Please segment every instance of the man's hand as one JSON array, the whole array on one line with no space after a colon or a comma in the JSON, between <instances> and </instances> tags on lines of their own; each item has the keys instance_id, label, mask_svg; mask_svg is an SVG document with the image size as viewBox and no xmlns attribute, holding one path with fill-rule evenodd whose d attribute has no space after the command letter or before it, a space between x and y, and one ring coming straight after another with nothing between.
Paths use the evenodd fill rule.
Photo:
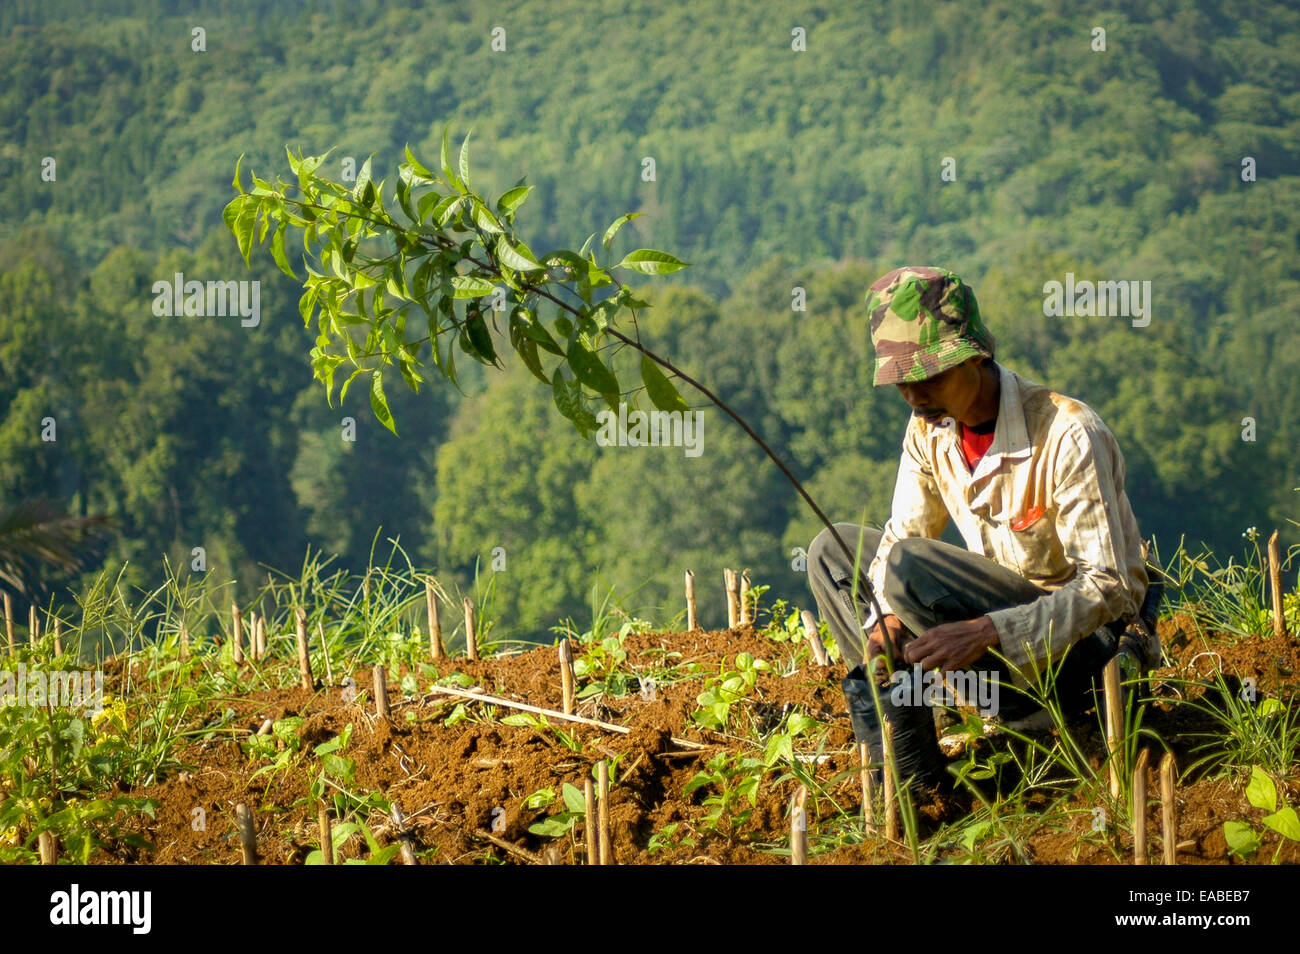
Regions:
<instances>
[{"instance_id":1,"label":"man's hand","mask_svg":"<svg viewBox=\"0 0 1300 954\"><path fill-rule=\"evenodd\" d=\"M928 630L908 644L904 652L904 658L910 664L920 664L925 672L936 668L945 671L964 669L981 657L989 648L998 644L998 634L990 616L982 616L974 620L942 624Z\"/></svg>"},{"instance_id":2,"label":"man's hand","mask_svg":"<svg viewBox=\"0 0 1300 954\"><path fill-rule=\"evenodd\" d=\"M885 654L884 641L886 637L891 641L894 660L899 659L904 640L910 636L909 631L894 614L886 614L870 633L867 642L867 657L868 661Z\"/></svg>"}]
</instances>

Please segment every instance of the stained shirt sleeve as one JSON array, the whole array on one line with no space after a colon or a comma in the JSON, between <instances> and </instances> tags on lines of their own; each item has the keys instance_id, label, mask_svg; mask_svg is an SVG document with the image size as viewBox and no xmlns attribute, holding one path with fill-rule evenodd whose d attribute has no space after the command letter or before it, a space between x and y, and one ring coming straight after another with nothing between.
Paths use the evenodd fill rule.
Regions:
<instances>
[{"instance_id":1,"label":"stained shirt sleeve","mask_svg":"<svg viewBox=\"0 0 1300 954\"><path fill-rule=\"evenodd\" d=\"M1053 470L1054 527L1067 559L1077 570L1066 584L1030 603L988 613L999 633L1000 652L1017 667L1024 667L1036 659L1058 659L1075 640L1116 619L1138 611L1138 604L1126 583L1126 570L1123 555L1128 547L1121 518L1120 492L1124 481L1124 464L1114 437L1098 421L1074 421L1064 430Z\"/></svg>"}]
</instances>

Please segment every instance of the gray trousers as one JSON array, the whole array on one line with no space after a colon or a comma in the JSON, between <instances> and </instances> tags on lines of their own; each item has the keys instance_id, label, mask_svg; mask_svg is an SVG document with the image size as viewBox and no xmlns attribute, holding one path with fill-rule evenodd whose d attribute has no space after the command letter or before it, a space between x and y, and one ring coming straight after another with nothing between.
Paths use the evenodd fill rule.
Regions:
<instances>
[{"instance_id":1,"label":"gray trousers","mask_svg":"<svg viewBox=\"0 0 1300 954\"><path fill-rule=\"evenodd\" d=\"M905 538L895 543L887 558L883 595L902 624L915 636L945 622L970 621L994 610L1030 602L1047 593L1018 574L979 554L929 538ZM852 600L853 564L826 529L809 546L807 561L810 588L840 650L842 660L850 670L864 662L866 646L861 623L871 615L870 601L859 591L856 619ZM1117 650L1118 634L1113 628L1080 638L1067 652L1054 681L1063 712L1076 715L1091 705L1101 685L1101 669ZM969 668L997 683L998 714L1006 719L1019 719L1042 708L1030 697L1014 687L1005 663L986 653ZM851 550L860 550L860 565L864 575L880 543L881 531L849 523L836 523L836 528Z\"/></svg>"}]
</instances>

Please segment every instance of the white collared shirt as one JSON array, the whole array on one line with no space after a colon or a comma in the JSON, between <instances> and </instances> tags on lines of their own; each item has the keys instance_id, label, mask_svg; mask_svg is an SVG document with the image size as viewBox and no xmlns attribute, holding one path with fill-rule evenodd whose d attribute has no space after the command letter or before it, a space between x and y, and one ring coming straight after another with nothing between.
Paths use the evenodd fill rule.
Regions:
<instances>
[{"instance_id":1,"label":"white collared shirt","mask_svg":"<svg viewBox=\"0 0 1300 954\"><path fill-rule=\"evenodd\" d=\"M885 560L894 542L905 537L939 538L951 516L968 549L987 557L1050 592L1030 603L988 613L1000 637L999 651L1016 666L1040 668L1051 658L1056 661L1070 644L1111 621L1137 614L1148 583L1139 527L1124 490L1125 464L1114 435L1089 407L997 366L1000 376L1000 398L993 443L971 472L962 454L956 422L949 418L934 426L913 414L905 433L891 515L868 573L884 613L892 612L884 597Z\"/></svg>"}]
</instances>

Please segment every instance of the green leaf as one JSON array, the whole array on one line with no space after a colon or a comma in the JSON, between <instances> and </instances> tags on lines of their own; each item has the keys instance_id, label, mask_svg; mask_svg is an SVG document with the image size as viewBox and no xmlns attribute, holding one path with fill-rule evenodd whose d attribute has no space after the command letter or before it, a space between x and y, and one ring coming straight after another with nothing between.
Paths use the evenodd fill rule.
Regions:
<instances>
[{"instance_id":1,"label":"green leaf","mask_svg":"<svg viewBox=\"0 0 1300 954\"><path fill-rule=\"evenodd\" d=\"M372 410L379 421L395 435L397 435L395 424L383 391L382 382L382 371L377 369L373 372L370 399Z\"/></svg>"},{"instance_id":2,"label":"green leaf","mask_svg":"<svg viewBox=\"0 0 1300 954\"><path fill-rule=\"evenodd\" d=\"M273 259L283 272L291 277L297 278L288 262L285 247L285 236L287 225L283 221L277 228L273 236L271 246Z\"/></svg>"},{"instance_id":3,"label":"green leaf","mask_svg":"<svg viewBox=\"0 0 1300 954\"><path fill-rule=\"evenodd\" d=\"M522 205L534 187L529 185L519 185L502 194L497 203L497 210L503 215L510 216Z\"/></svg>"},{"instance_id":4,"label":"green leaf","mask_svg":"<svg viewBox=\"0 0 1300 954\"><path fill-rule=\"evenodd\" d=\"M1254 854L1259 848L1261 844L1260 835L1248 824L1241 821L1229 821L1224 823L1224 835L1230 853L1245 857Z\"/></svg>"},{"instance_id":5,"label":"green leaf","mask_svg":"<svg viewBox=\"0 0 1300 954\"><path fill-rule=\"evenodd\" d=\"M603 246L607 252L614 238L623 225L635 218L643 215L643 213L636 212L626 214L615 220L604 234L603 241Z\"/></svg>"},{"instance_id":6,"label":"green leaf","mask_svg":"<svg viewBox=\"0 0 1300 954\"><path fill-rule=\"evenodd\" d=\"M582 403L579 388L576 382L569 382L564 379L561 369L557 367L552 378L553 394L556 405L562 414L573 423L581 435L585 438L598 427L598 422Z\"/></svg>"},{"instance_id":7,"label":"green leaf","mask_svg":"<svg viewBox=\"0 0 1300 954\"><path fill-rule=\"evenodd\" d=\"M434 174L417 160L408 143L405 147L405 155L413 171L422 178L432 181L434 178Z\"/></svg>"},{"instance_id":8,"label":"green leaf","mask_svg":"<svg viewBox=\"0 0 1300 954\"><path fill-rule=\"evenodd\" d=\"M465 326L474 352L486 361L499 366L498 358L486 323L481 313L477 310L473 310L467 315Z\"/></svg>"},{"instance_id":9,"label":"green leaf","mask_svg":"<svg viewBox=\"0 0 1300 954\"><path fill-rule=\"evenodd\" d=\"M452 170L450 159L449 125L444 125L440 156L440 166L445 179L450 186L462 192L466 191L464 186Z\"/></svg>"},{"instance_id":10,"label":"green leaf","mask_svg":"<svg viewBox=\"0 0 1300 954\"><path fill-rule=\"evenodd\" d=\"M647 395L656 408L666 411L689 412L689 407L679 394L676 388L668 377L664 375L655 362L643 353L641 360L641 372Z\"/></svg>"},{"instance_id":11,"label":"green leaf","mask_svg":"<svg viewBox=\"0 0 1300 954\"><path fill-rule=\"evenodd\" d=\"M1246 789L1246 796L1251 805L1259 809L1271 812L1277 812L1277 796L1275 784L1271 777L1258 766L1252 766L1251 778Z\"/></svg>"},{"instance_id":12,"label":"green leaf","mask_svg":"<svg viewBox=\"0 0 1300 954\"><path fill-rule=\"evenodd\" d=\"M543 266L521 249L515 247L502 235L495 244L494 251L497 258L502 264L521 272L528 272L540 270Z\"/></svg>"},{"instance_id":13,"label":"green leaf","mask_svg":"<svg viewBox=\"0 0 1300 954\"><path fill-rule=\"evenodd\" d=\"M475 198L471 202L471 215L476 225L482 230L490 234L504 234L504 229L482 202Z\"/></svg>"},{"instance_id":14,"label":"green leaf","mask_svg":"<svg viewBox=\"0 0 1300 954\"><path fill-rule=\"evenodd\" d=\"M536 321L526 309L520 309L519 324L523 335L532 340L540 347L557 356L565 356L564 351L540 322Z\"/></svg>"},{"instance_id":15,"label":"green leaf","mask_svg":"<svg viewBox=\"0 0 1300 954\"><path fill-rule=\"evenodd\" d=\"M467 191L471 188L469 173L469 152L468 145L472 132L468 133L463 141L459 156L459 169L461 181Z\"/></svg>"},{"instance_id":16,"label":"green leaf","mask_svg":"<svg viewBox=\"0 0 1300 954\"><path fill-rule=\"evenodd\" d=\"M1300 841L1300 819L1295 810L1289 806L1285 806L1279 810L1263 818L1263 824L1289 839L1295 841Z\"/></svg>"},{"instance_id":17,"label":"green leaf","mask_svg":"<svg viewBox=\"0 0 1300 954\"><path fill-rule=\"evenodd\" d=\"M666 252L649 249L640 249L627 254L615 267L623 267L649 275L667 274L678 270L688 265Z\"/></svg>"},{"instance_id":18,"label":"green leaf","mask_svg":"<svg viewBox=\"0 0 1300 954\"><path fill-rule=\"evenodd\" d=\"M578 381L600 394L613 409L617 410L619 394L619 386L616 376L599 358L596 354L584 346L576 337L570 344L567 353L568 362Z\"/></svg>"},{"instance_id":19,"label":"green leaf","mask_svg":"<svg viewBox=\"0 0 1300 954\"><path fill-rule=\"evenodd\" d=\"M241 153L237 160L234 176L232 181L232 185L239 193L244 194L244 190L240 180L240 170L244 154Z\"/></svg>"},{"instance_id":20,"label":"green leaf","mask_svg":"<svg viewBox=\"0 0 1300 954\"><path fill-rule=\"evenodd\" d=\"M496 290L496 286L490 281L481 277L462 275L454 275L451 280L452 284L456 291L454 297L458 299L477 298L492 294Z\"/></svg>"},{"instance_id":21,"label":"green leaf","mask_svg":"<svg viewBox=\"0 0 1300 954\"><path fill-rule=\"evenodd\" d=\"M562 786L562 795L564 803L569 812L576 814L585 814L586 806L586 802L584 794L572 784L565 782Z\"/></svg>"}]
</instances>

